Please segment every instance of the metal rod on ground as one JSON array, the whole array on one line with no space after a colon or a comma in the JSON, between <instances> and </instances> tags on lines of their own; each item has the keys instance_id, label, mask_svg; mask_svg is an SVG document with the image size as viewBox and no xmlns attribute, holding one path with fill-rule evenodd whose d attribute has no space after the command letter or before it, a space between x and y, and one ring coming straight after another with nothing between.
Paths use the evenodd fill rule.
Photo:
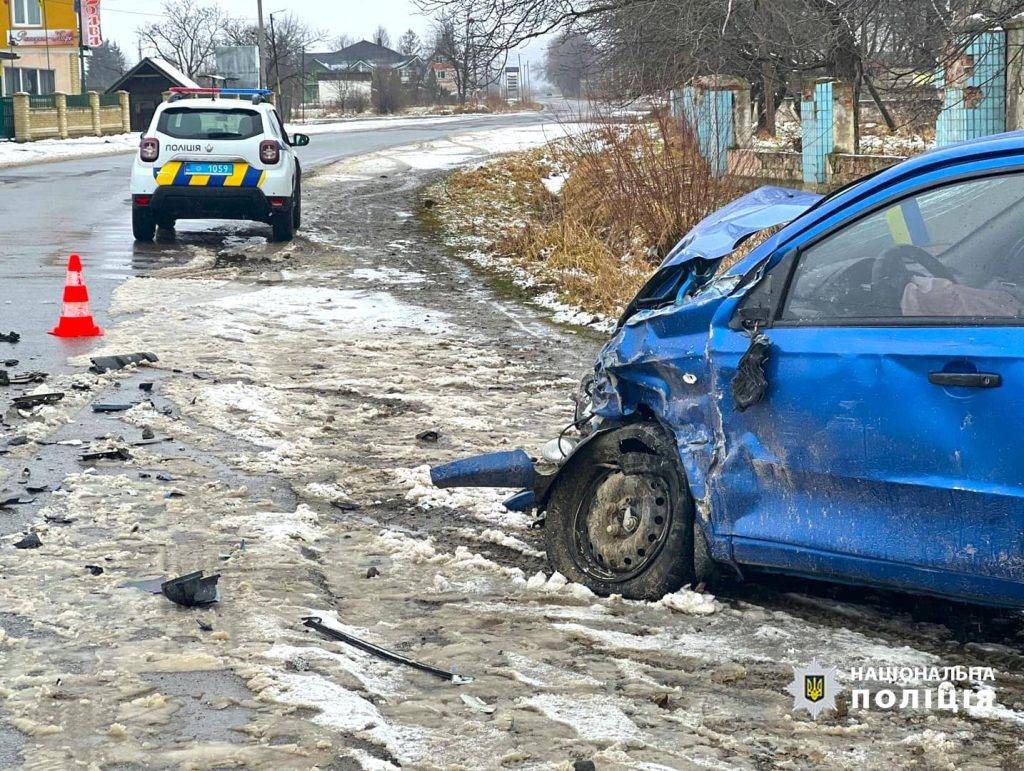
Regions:
<instances>
[{"instance_id":1,"label":"metal rod on ground","mask_svg":"<svg viewBox=\"0 0 1024 771\"><path fill-rule=\"evenodd\" d=\"M473 678L451 672L426 664L422 663L385 649L336 629L324 625L322 618L311 616L302 618L304 625L334 639L341 641L386 660L405 665L458 684L472 683Z\"/></svg>"}]
</instances>

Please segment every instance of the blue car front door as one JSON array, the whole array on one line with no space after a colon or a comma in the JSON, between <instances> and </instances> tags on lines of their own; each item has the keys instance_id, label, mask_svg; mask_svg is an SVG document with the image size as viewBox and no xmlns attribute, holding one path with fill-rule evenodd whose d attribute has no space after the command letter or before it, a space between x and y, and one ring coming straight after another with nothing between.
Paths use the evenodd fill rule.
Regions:
<instances>
[{"instance_id":1,"label":"blue car front door","mask_svg":"<svg viewBox=\"0 0 1024 771\"><path fill-rule=\"evenodd\" d=\"M741 412L728 395L740 360L750 343L748 334L717 318L709 350L717 377L723 446L713 487L716 534L729 536L737 562L1008 603L1024 601L1024 425L1019 412L1024 394L1024 210L1024 174L1015 173L956 181L893 199L804 244L771 272L772 313L764 330L771 344L764 370L768 386L762 401Z\"/></svg>"}]
</instances>

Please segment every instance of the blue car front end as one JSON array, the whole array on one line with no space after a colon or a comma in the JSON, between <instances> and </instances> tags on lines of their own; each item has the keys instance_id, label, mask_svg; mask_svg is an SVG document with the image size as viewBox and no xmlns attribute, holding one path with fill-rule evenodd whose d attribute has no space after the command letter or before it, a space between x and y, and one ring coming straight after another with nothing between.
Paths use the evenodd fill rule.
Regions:
<instances>
[{"instance_id":1,"label":"blue car front end","mask_svg":"<svg viewBox=\"0 0 1024 771\"><path fill-rule=\"evenodd\" d=\"M826 197L771 186L749 193L701 222L673 250L627 309L587 380L575 423L582 437L569 447L561 440L533 475L524 474L524 454L491 459L484 478L456 462L434 478L442 484L525 487L509 505L546 512L553 500L566 524L562 541L548 544L554 563L574 565L561 552L579 551L577 579L609 594L622 574L628 593L643 597L704 574L690 555L659 583L638 584L634 569L658 548L690 550L720 564L933 594L989 604L1024 608L1024 434L1016 427L1024 374L1024 255L1020 218L1024 213L1024 136L1011 134L926 153ZM614 467L620 476L637 464L636 452L665 453L640 434L595 452L615 432L639 424L670 437L683 486L679 505L692 507L693 537L665 533L647 523L665 494L656 470L636 470L637 485L619 478L607 483L623 494L622 517L609 519L606 499L578 479L587 463ZM602 516L602 526L642 555L630 558L586 528L586 516ZM749 238L789 222L738 260L729 256ZM652 550L637 549L636 523L650 530ZM567 503L563 487L575 485L588 504Z\"/></svg>"}]
</instances>

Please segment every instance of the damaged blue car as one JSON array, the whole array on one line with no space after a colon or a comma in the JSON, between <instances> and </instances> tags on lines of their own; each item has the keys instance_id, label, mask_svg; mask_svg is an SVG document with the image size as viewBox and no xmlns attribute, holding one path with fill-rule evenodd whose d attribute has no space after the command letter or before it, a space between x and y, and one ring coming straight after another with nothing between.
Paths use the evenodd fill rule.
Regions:
<instances>
[{"instance_id":1,"label":"damaged blue car","mask_svg":"<svg viewBox=\"0 0 1024 771\"><path fill-rule=\"evenodd\" d=\"M771 186L753 191L705 219L676 246L626 310L613 337L603 348L578 400L574 439L559 439L537 463L521 451L480 456L433 469L434 484L522 488L506 505L543 514L549 559L556 570L600 593L648 600L709 577L717 566L900 589L995 605L1024 607L1024 372L1024 134L1012 133L932 151L850 184L826 197ZM734 252L757 233L764 240L737 260Z\"/></svg>"}]
</instances>

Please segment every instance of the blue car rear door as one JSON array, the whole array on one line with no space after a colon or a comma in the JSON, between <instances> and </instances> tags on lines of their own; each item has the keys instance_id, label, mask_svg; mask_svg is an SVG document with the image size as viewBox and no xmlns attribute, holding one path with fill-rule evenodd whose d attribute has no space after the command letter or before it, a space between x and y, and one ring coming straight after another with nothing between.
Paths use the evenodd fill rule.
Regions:
<instances>
[{"instance_id":1,"label":"blue car rear door","mask_svg":"<svg viewBox=\"0 0 1024 771\"><path fill-rule=\"evenodd\" d=\"M771 343L764 371L768 384L763 400L742 412L729 395L737 367L750 342L748 332L717 318L709 350L717 377L723 444L713 488L716 534L730 536L736 560L786 570L906 587L999 602L1024 600L1024 250L1024 172L964 176L922 189L904 191L800 244L742 302L740 308L770 294L770 315L763 328Z\"/></svg>"}]
</instances>

